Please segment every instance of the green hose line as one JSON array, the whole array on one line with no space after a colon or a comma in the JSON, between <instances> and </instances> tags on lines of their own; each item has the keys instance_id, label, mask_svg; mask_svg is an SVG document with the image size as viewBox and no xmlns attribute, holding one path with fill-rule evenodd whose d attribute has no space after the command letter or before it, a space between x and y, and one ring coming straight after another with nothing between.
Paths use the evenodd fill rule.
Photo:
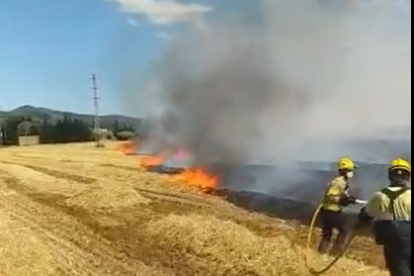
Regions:
<instances>
[{"instance_id":1,"label":"green hose line","mask_svg":"<svg viewBox=\"0 0 414 276\"><path fill-rule=\"evenodd\" d=\"M318 217L323 205L321 204L320 204L314 213L311 221L308 235L307 239L306 254L306 266L309 272L313 275L321 275L329 270L341 259L356 235L354 234L348 239L342 251L335 256L335 257L328 265L321 269L317 270L311 267L309 263L310 256L309 252L311 251L312 237L313 231Z\"/></svg>"}]
</instances>

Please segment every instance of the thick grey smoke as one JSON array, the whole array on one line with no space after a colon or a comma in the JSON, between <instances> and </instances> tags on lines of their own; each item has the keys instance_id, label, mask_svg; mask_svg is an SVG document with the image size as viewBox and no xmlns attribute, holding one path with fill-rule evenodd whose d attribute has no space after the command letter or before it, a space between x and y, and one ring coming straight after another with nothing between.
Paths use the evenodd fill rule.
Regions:
<instances>
[{"instance_id":1,"label":"thick grey smoke","mask_svg":"<svg viewBox=\"0 0 414 276\"><path fill-rule=\"evenodd\" d=\"M173 143L177 143L193 152L197 163L204 165L214 162L239 163L249 161L260 147L259 143L263 142L266 135L269 131L263 121L268 119L266 113L273 113L272 124L270 128L276 127L280 130L294 122L295 118L300 111L307 108L311 99L305 86L278 77L268 54L271 50L265 40L264 34L254 29L248 30L246 26L234 26L224 25L212 33L204 35L185 47L173 47L167 58L160 75L160 80L163 86L167 115L177 119L178 124L166 131Z\"/></svg>"},{"instance_id":2,"label":"thick grey smoke","mask_svg":"<svg viewBox=\"0 0 414 276\"><path fill-rule=\"evenodd\" d=\"M317 188L311 182L322 184L330 177L330 172L315 171L312 162L310 171L298 169L297 160L320 161L318 169L332 169L325 163L347 154L359 161L386 163L409 144L374 141L378 138L394 138L398 131L398 139L412 139L406 130L411 128L411 9L400 1L388 0L257 0L259 13L254 16L233 16L228 20L225 12L210 23L208 31L188 30L176 35L167 44L163 55L137 81L128 84L128 109L141 110L144 106L157 119L153 138L163 140L194 153L194 165L206 166L216 163L239 165L248 163L271 164L280 169L263 170L263 166L254 166L235 175L237 188L254 190L309 200ZM360 173L364 188L364 195L371 193L372 183L383 184L376 177L386 180L385 168L366 168ZM362 141L357 145L350 141Z\"/></svg>"},{"instance_id":3,"label":"thick grey smoke","mask_svg":"<svg viewBox=\"0 0 414 276\"><path fill-rule=\"evenodd\" d=\"M257 0L261 12L256 22L221 18L212 23L208 32L189 31L176 36L167 46L165 54L152 68L151 93L159 92L149 106L167 119L163 127L157 129L157 135L194 153L197 165L205 165L214 162L234 163L263 162L278 164L299 159L324 160L344 155L350 155L359 151L342 142L356 138L374 138L377 132L388 127L411 126L411 7L404 8L400 1L327 1L305 0Z\"/></svg>"}]
</instances>

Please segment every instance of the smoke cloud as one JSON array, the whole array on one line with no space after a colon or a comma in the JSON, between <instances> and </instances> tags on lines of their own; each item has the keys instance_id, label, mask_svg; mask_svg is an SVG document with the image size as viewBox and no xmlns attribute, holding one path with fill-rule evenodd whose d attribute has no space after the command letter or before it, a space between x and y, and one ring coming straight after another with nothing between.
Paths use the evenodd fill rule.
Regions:
<instances>
[{"instance_id":1,"label":"smoke cloud","mask_svg":"<svg viewBox=\"0 0 414 276\"><path fill-rule=\"evenodd\" d=\"M375 139L377 134L389 128L411 127L411 7L400 1L369 1L335 0L327 1L305 0L263 0L257 2L259 13L252 20L242 16L226 19L225 14L211 22L207 31L187 30L169 40L163 56L149 68L145 74L148 86L135 86L127 91L128 95L140 93L140 100L146 97L147 108L156 116L162 117L162 121L156 129L155 136L193 153L195 165L206 166L216 162L233 164L262 163L282 165L303 159L331 161L340 156L358 154L358 158L373 158L361 156L361 151L346 142L353 139ZM381 153L381 147L364 154L375 155ZM129 100L129 108L139 108Z\"/></svg>"},{"instance_id":2,"label":"smoke cloud","mask_svg":"<svg viewBox=\"0 0 414 276\"><path fill-rule=\"evenodd\" d=\"M150 108L167 118L168 127L158 128L158 134L168 141L189 149L194 153L197 164L202 165L218 162L242 163L251 162L263 162L280 163L323 153L324 158L335 158L339 155L353 154L351 148L337 144L350 139L371 137L384 128L411 125L411 12L399 2L387 1L360 2L356 1L263 0L258 2L261 11L255 22L239 19L217 18L207 32L189 30L177 36L168 44L164 56L151 68L152 76L150 86L146 87L152 99ZM313 141L324 141L317 147L306 146Z\"/></svg>"}]
</instances>

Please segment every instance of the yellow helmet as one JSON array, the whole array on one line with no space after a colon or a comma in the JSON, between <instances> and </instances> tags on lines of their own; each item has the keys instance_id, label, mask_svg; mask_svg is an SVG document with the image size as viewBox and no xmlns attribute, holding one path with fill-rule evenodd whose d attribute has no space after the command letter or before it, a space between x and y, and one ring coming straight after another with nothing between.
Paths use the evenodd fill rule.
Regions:
<instances>
[{"instance_id":1,"label":"yellow helmet","mask_svg":"<svg viewBox=\"0 0 414 276\"><path fill-rule=\"evenodd\" d=\"M353 170L355 169L355 165L352 159L351 159L347 157L342 157L344 158L340 158L337 164L338 171L339 170Z\"/></svg>"},{"instance_id":2,"label":"yellow helmet","mask_svg":"<svg viewBox=\"0 0 414 276\"><path fill-rule=\"evenodd\" d=\"M399 158L392 160L390 166L388 170L388 172L393 172L399 170L405 171L411 174L411 164L407 161L399 157Z\"/></svg>"}]
</instances>

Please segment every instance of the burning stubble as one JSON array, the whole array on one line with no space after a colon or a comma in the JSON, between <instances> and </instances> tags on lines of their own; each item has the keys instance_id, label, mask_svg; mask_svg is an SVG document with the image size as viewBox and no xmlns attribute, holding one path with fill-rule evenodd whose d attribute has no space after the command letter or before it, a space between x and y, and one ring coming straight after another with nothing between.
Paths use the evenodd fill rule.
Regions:
<instances>
[{"instance_id":1,"label":"burning stubble","mask_svg":"<svg viewBox=\"0 0 414 276\"><path fill-rule=\"evenodd\" d=\"M261 6L261 13L256 17L261 24L242 21L228 21L222 18L211 24L208 32L193 31L179 35L168 44L165 54L151 69L160 95L148 106L157 107L169 123L157 129L156 136L194 153L194 165L201 166L217 163L245 164L250 162L278 164L284 164L322 154L326 159L345 154L352 155L352 148L338 146L330 148L323 144L303 150L305 144L315 140L342 142L352 138L371 137L379 130L394 125L402 126L411 125L411 39L410 30L411 14L393 4L381 6L353 1L344 1L347 5L327 8L323 1L298 0L263 0L256 3Z\"/></svg>"}]
</instances>

